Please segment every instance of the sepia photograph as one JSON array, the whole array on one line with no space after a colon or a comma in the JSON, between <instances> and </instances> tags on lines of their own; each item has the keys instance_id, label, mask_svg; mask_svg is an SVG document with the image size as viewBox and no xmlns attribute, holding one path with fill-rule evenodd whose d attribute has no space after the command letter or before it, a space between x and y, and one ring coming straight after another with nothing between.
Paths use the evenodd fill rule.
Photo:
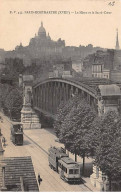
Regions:
<instances>
[{"instance_id":1,"label":"sepia photograph","mask_svg":"<svg viewBox=\"0 0 121 195\"><path fill-rule=\"evenodd\" d=\"M0 0L0 191L3 192L62 192L121 192L121 48L121 0L13 0Z\"/></svg>"}]
</instances>

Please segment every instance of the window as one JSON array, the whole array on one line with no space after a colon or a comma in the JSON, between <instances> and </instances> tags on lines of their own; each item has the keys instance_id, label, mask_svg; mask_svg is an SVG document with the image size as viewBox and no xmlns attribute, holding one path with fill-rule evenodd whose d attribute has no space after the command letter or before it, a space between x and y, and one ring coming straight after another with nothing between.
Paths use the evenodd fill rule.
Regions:
<instances>
[{"instance_id":1,"label":"window","mask_svg":"<svg viewBox=\"0 0 121 195\"><path fill-rule=\"evenodd\" d=\"M79 169L69 169L69 174L79 174Z\"/></svg>"},{"instance_id":2,"label":"window","mask_svg":"<svg viewBox=\"0 0 121 195\"><path fill-rule=\"evenodd\" d=\"M79 174L79 169L75 169L74 172L74 174Z\"/></svg>"},{"instance_id":3,"label":"window","mask_svg":"<svg viewBox=\"0 0 121 195\"><path fill-rule=\"evenodd\" d=\"M69 169L69 174L73 174L73 169Z\"/></svg>"},{"instance_id":4,"label":"window","mask_svg":"<svg viewBox=\"0 0 121 195\"><path fill-rule=\"evenodd\" d=\"M59 162L58 163L58 167L60 167L63 171L67 173L67 168L63 166L64 165Z\"/></svg>"},{"instance_id":5,"label":"window","mask_svg":"<svg viewBox=\"0 0 121 195\"><path fill-rule=\"evenodd\" d=\"M67 172L67 167L65 170L66 174Z\"/></svg>"}]
</instances>

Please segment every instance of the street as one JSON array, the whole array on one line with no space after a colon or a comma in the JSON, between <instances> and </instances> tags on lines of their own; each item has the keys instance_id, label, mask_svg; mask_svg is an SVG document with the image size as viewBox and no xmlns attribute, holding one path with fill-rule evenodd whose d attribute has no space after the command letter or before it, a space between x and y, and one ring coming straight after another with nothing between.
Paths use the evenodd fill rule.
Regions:
<instances>
[{"instance_id":1,"label":"street","mask_svg":"<svg viewBox=\"0 0 121 195\"><path fill-rule=\"evenodd\" d=\"M49 192L53 191L58 192L66 191L70 192L83 191L97 191L91 184L89 178L82 178L85 180L85 184L73 185L71 185L67 183L60 179L60 177L58 173L50 169L49 165L48 164L48 154L47 154L49 146L58 146L56 147L63 146L63 145L57 142L55 142L56 137L51 129L44 129L28 130L24 131L24 142L23 146L15 146L10 140L10 123L5 116L4 118L3 116L3 123L0 123L2 133L6 140L6 145L4 148L5 152L4 153L5 158L6 157L29 156L31 156L35 172L37 178L39 172L41 179L42 177L42 181L39 187L39 191L45 192ZM83 161L78 158L78 163L80 160L80 164ZM70 155L71 158L74 158L74 155Z\"/></svg>"}]
</instances>

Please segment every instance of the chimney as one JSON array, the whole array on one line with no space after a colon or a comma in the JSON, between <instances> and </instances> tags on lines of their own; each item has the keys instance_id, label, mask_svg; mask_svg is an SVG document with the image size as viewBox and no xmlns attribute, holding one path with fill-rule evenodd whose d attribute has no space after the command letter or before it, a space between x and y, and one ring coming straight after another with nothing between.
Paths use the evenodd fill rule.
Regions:
<instances>
[{"instance_id":1,"label":"chimney","mask_svg":"<svg viewBox=\"0 0 121 195\"><path fill-rule=\"evenodd\" d=\"M25 190L24 187L24 183L23 178L24 177L20 176L20 183L22 192L26 191Z\"/></svg>"}]
</instances>

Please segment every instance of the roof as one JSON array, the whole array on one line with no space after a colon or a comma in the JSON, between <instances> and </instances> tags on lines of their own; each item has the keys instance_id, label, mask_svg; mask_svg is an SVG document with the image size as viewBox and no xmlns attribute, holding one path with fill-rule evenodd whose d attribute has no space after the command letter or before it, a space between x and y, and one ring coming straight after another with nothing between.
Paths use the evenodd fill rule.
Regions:
<instances>
[{"instance_id":1,"label":"roof","mask_svg":"<svg viewBox=\"0 0 121 195\"><path fill-rule=\"evenodd\" d=\"M38 34L45 33L46 33L46 31L44 27L43 26L43 22L41 22L41 25L39 29Z\"/></svg>"},{"instance_id":2,"label":"roof","mask_svg":"<svg viewBox=\"0 0 121 195\"><path fill-rule=\"evenodd\" d=\"M68 157L64 157L60 159L59 162L64 165L64 166L72 169L72 168L76 169L74 168L78 168L81 166L79 164L70 158Z\"/></svg>"},{"instance_id":3,"label":"roof","mask_svg":"<svg viewBox=\"0 0 121 195\"><path fill-rule=\"evenodd\" d=\"M23 79L24 83L26 81L33 81L33 75L23 75Z\"/></svg>"},{"instance_id":4,"label":"roof","mask_svg":"<svg viewBox=\"0 0 121 195\"><path fill-rule=\"evenodd\" d=\"M61 148L52 147L50 148L49 149L49 153L52 153L56 155L57 156L58 156L65 157L63 156L67 157L68 156L65 152L64 154L64 150Z\"/></svg>"},{"instance_id":5,"label":"roof","mask_svg":"<svg viewBox=\"0 0 121 195\"><path fill-rule=\"evenodd\" d=\"M111 85L99 85L99 88L102 96L121 96L121 94L120 87L114 84L109 84Z\"/></svg>"},{"instance_id":6,"label":"roof","mask_svg":"<svg viewBox=\"0 0 121 195\"><path fill-rule=\"evenodd\" d=\"M21 177L23 178L23 182L26 187L26 190L24 191L39 191L33 166L32 161L30 156L26 157L11 157L7 158L7 157L0 161L0 165L1 163L5 163L6 164L5 169L5 186L6 186L8 191L22 191L21 186Z\"/></svg>"},{"instance_id":7,"label":"roof","mask_svg":"<svg viewBox=\"0 0 121 195\"><path fill-rule=\"evenodd\" d=\"M68 157L63 157L61 160L67 164L77 164L75 161Z\"/></svg>"}]
</instances>

